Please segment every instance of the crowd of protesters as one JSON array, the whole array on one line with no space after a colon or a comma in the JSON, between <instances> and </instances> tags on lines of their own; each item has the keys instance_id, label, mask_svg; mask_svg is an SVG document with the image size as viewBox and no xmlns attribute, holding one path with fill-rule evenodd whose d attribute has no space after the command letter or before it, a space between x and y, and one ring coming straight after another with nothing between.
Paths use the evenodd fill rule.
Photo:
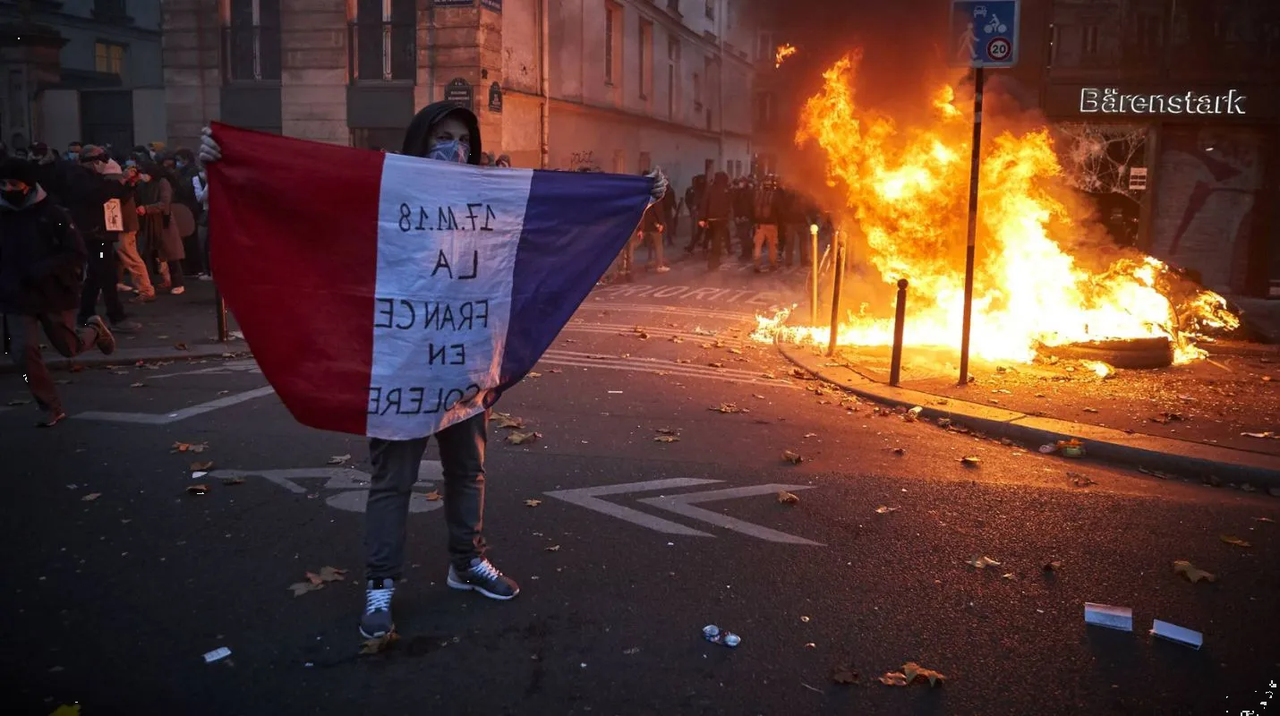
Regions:
<instances>
[{"instance_id":1,"label":"crowd of protesters","mask_svg":"<svg viewBox=\"0 0 1280 716\"><path fill-rule=\"evenodd\" d=\"M41 331L60 354L70 358L95 346L107 354L115 348L113 332L135 333L144 327L130 318L125 305L154 302L161 295L183 295L186 277L210 278L205 220L207 180L189 149L168 152L159 142L125 151L73 142L64 153L38 142L12 153L0 144L0 309L5 350L18 365L45 416L40 425L51 426L66 417L40 352ZM98 315L100 302L105 308L105 319Z\"/></svg>"},{"instance_id":2,"label":"crowd of protesters","mask_svg":"<svg viewBox=\"0 0 1280 716\"><path fill-rule=\"evenodd\" d=\"M606 280L610 282L632 282L635 275L635 254L641 247L649 250L645 270L661 273L669 272L668 251L677 248L677 236L683 216L688 220L689 242L683 247L684 255L705 257L708 271L718 271L724 258L734 258L761 273L795 265L803 267L810 265L810 227L817 224L823 237L829 238L832 231L831 220L801 193L782 184L776 176L730 178L726 172L718 172L709 184L705 175L696 176L680 198L674 190L667 193L663 200L649 207L633 239L623 250Z\"/></svg>"}]
</instances>

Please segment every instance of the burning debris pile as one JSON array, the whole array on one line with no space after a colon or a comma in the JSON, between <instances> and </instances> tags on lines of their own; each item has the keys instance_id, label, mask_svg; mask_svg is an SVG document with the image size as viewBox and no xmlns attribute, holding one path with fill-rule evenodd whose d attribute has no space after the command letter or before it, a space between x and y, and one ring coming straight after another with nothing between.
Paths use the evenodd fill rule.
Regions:
<instances>
[{"instance_id":1,"label":"burning debris pile","mask_svg":"<svg viewBox=\"0 0 1280 716\"><path fill-rule=\"evenodd\" d=\"M784 44L777 47L775 53L775 68L780 68L784 61L791 56L797 53L797 48L789 44Z\"/></svg>"},{"instance_id":2,"label":"burning debris pile","mask_svg":"<svg viewBox=\"0 0 1280 716\"><path fill-rule=\"evenodd\" d=\"M1111 243L1068 187L1047 128L1020 133L1006 129L984 143L973 312L973 355L989 360L1029 362L1045 348L1085 342L1168 337L1178 363L1204 356L1194 343L1214 331L1229 331L1240 325L1221 296L1195 286L1161 261ZM904 277L912 283L906 323L906 344L920 346L956 346L959 341L963 303L963 264L971 133L970 118L956 107L953 87L945 87L934 97L932 122L911 128L857 104L854 82L861 54L845 58L825 73L823 91L806 102L796 143L815 143L826 152L827 184L847 201L833 213L852 241L866 242L853 251L885 284L861 287L865 302L838 327L841 345L886 345L892 342L893 283ZM785 314L761 319L755 338L826 344L827 327L784 327Z\"/></svg>"}]
</instances>

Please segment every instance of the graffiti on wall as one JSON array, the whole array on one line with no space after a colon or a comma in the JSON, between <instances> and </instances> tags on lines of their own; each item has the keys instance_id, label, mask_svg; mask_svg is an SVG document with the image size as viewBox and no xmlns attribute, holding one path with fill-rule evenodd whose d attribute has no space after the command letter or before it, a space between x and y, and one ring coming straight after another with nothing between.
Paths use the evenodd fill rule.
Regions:
<instances>
[{"instance_id":1,"label":"graffiti on wall","mask_svg":"<svg viewBox=\"0 0 1280 716\"><path fill-rule=\"evenodd\" d=\"M594 156L594 152L590 150L584 151L571 152L568 169L572 171L588 171L597 172L602 170Z\"/></svg>"}]
</instances>

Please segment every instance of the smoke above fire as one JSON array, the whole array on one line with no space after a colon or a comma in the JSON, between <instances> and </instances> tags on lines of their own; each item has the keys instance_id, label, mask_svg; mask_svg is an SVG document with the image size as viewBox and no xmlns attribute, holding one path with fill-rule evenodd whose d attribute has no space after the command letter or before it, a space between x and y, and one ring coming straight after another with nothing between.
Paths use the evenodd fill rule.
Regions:
<instances>
[{"instance_id":1,"label":"smoke above fire","mask_svg":"<svg viewBox=\"0 0 1280 716\"><path fill-rule=\"evenodd\" d=\"M1159 260L1115 245L1095 219L1091 201L1067 187L1049 128L1020 113L1004 113L1003 122L983 138L980 180L972 352L987 360L1028 362L1043 348L1078 342L1168 336L1182 362L1203 355L1193 344L1205 331L1238 326L1221 297L1191 285ZM957 346L961 327L972 126L971 97L958 100L955 86L939 86L928 106L892 117L860 104L856 88L861 52L854 52L824 72L822 90L805 102L795 140L800 147L819 147L825 157L825 186L819 190L852 252L845 304L854 307L839 324L839 340L842 345L881 345L891 343L894 284L903 277L911 283L905 339L908 345ZM827 328L807 327L782 330L785 340L827 342ZM764 334L782 331L778 322L764 318Z\"/></svg>"}]
</instances>

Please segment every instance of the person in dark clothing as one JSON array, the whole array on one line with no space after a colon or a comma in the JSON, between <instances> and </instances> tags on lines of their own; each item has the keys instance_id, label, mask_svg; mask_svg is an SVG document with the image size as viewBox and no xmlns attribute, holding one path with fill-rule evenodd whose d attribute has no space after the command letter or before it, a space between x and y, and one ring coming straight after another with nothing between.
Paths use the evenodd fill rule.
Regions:
<instances>
[{"instance_id":1,"label":"person in dark clothing","mask_svg":"<svg viewBox=\"0 0 1280 716\"><path fill-rule=\"evenodd\" d=\"M774 178L768 177L756 191L751 209L755 226L753 241L752 261L756 272L762 272L763 268L760 263L762 256L762 249L767 249L767 253L770 269L776 269L778 265L779 232L784 223L786 204L783 191Z\"/></svg>"},{"instance_id":2,"label":"person in dark clothing","mask_svg":"<svg viewBox=\"0 0 1280 716\"><path fill-rule=\"evenodd\" d=\"M686 191L684 199L690 215L691 225L691 241L685 249L686 253L692 254L700 244L705 245L706 232L703 218L700 213L704 196L706 192L706 175L698 175L693 178L691 185Z\"/></svg>"},{"instance_id":3,"label":"person in dark clothing","mask_svg":"<svg viewBox=\"0 0 1280 716\"><path fill-rule=\"evenodd\" d=\"M665 273L670 271L664 260L664 234L670 218L667 212L667 203L664 196L663 200L650 204L642 217L638 231L641 244L647 244L650 250L649 254L648 267L658 273Z\"/></svg>"},{"instance_id":4,"label":"person in dark clothing","mask_svg":"<svg viewBox=\"0 0 1280 716\"><path fill-rule=\"evenodd\" d=\"M679 202L675 191L669 191L664 194L662 201L667 219L663 238L666 246L674 246L676 233L678 229L679 219Z\"/></svg>"},{"instance_id":5,"label":"person in dark clothing","mask_svg":"<svg viewBox=\"0 0 1280 716\"><path fill-rule=\"evenodd\" d=\"M107 318L114 330L120 332L135 332L141 326L127 319L117 288L118 271L115 246L118 230L109 229L106 222L108 211L118 215L123 225L122 209L130 191L123 183L123 170L101 147L87 146L80 153L81 165L69 174L64 199L81 234L88 252L88 270L81 297L80 318L83 323L96 314L98 297L102 297L107 308Z\"/></svg>"},{"instance_id":6,"label":"person in dark clothing","mask_svg":"<svg viewBox=\"0 0 1280 716\"><path fill-rule=\"evenodd\" d=\"M702 218L700 223L705 229L709 238L708 270L718 270L722 256L725 252L729 236L729 228L732 217L732 197L727 172L717 172L713 185L706 190L699 213Z\"/></svg>"},{"instance_id":7,"label":"person in dark clothing","mask_svg":"<svg viewBox=\"0 0 1280 716\"><path fill-rule=\"evenodd\" d=\"M521 591L515 581L504 575L487 559L483 527L488 410L436 433L445 482L444 503L450 561L445 584L457 590L474 590L487 597L508 601ZM430 436L404 440L369 439L373 473L366 508L366 603L359 629L365 638L378 638L395 630L390 607L394 591L403 574L411 489L418 478L421 461ZM452 102L437 102L419 111L407 128L401 154L448 162L481 165L482 148L479 122L474 113ZM220 159L221 151L208 128L199 155L205 164ZM657 201L666 190L666 178L655 171L652 201Z\"/></svg>"},{"instance_id":8,"label":"person in dark clothing","mask_svg":"<svg viewBox=\"0 0 1280 716\"><path fill-rule=\"evenodd\" d=\"M739 245L740 260L744 262L752 259L753 212L754 188L746 178L740 178L735 182L733 191L734 221L734 227ZM732 254L731 246L728 253Z\"/></svg>"},{"instance_id":9,"label":"person in dark clothing","mask_svg":"<svg viewBox=\"0 0 1280 716\"><path fill-rule=\"evenodd\" d=\"M94 315L86 325L78 328L75 321L87 252L69 212L51 202L38 183L34 165L7 159L0 166L0 311L3 315L6 352L20 369L37 404L45 416L37 425L50 428L66 417L57 389L44 363L40 343L41 330L58 353L69 359L95 346L107 355L114 351L115 339L100 317Z\"/></svg>"}]
</instances>

